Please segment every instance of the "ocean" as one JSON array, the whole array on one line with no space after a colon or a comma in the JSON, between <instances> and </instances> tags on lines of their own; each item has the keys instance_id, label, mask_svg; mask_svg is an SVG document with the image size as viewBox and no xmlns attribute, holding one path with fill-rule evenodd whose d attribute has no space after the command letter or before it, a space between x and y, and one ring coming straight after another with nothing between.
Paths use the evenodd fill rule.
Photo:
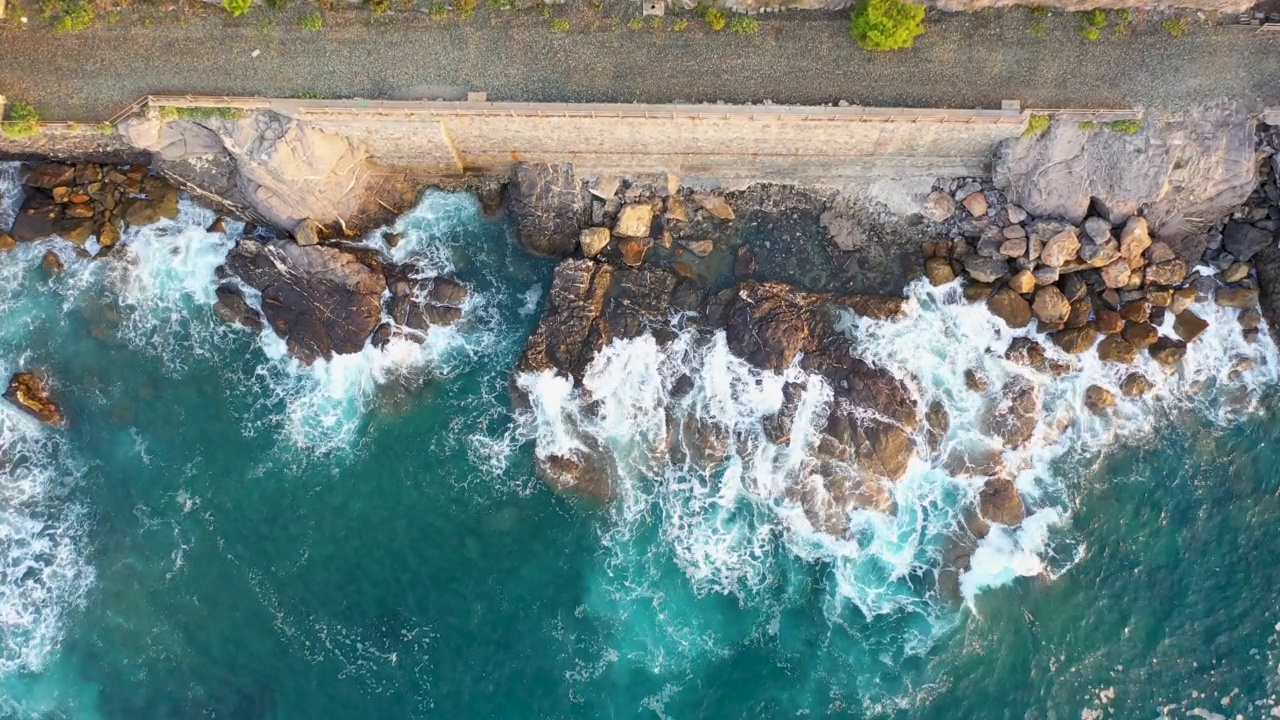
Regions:
<instances>
[{"instance_id":1,"label":"ocean","mask_svg":"<svg viewBox=\"0 0 1280 720\"><path fill-rule=\"evenodd\" d=\"M721 338L660 346L649 336L614 343L595 359L581 388L553 375L516 377L533 402L519 410L511 404L512 370L541 310L554 265L518 251L507 222L485 218L472 195L432 191L393 228L404 236L394 255L455 276L474 288L459 326L433 329L425 346L402 341L306 367L288 358L281 340L225 325L213 315L215 270L237 236L206 233L214 214L184 199L179 219L132 230L109 260L77 259L62 241L20 246L0 258L0 372L45 367L70 422L50 428L0 403L0 717L89 719L176 718L701 718L1280 718L1280 359L1269 336L1246 344L1227 309L1199 307L1212 326L1173 375L1145 365L1157 388L1099 418L1079 411L1086 386L1117 383L1123 372L1088 360L1063 378L1033 377L1044 393L1044 421L1028 449L1008 454L1029 518L977 542L966 573L946 573L980 483L917 458L893 492L896 513L856 512L846 538L816 532L777 485L801 457L824 393L819 380L762 373L731 356ZM981 446L980 415L991 396L966 388L962 371L978 364L997 382L1019 371L998 357L1016 334L959 298L959 288L911 284L905 320L845 322L863 356L908 377L921 402L942 401L951 418L946 447ZM538 454L589 437L634 469L607 507L552 492L535 475ZM646 460L667 416L713 418L742 439L716 468ZM773 447L759 429L788 379L808 384L789 446ZM0 227L9 223L20 193L16 164L0 164ZM667 394L672 367L695 368L695 389L680 405ZM61 249L67 271L54 277L39 266L46 249Z\"/></svg>"}]
</instances>

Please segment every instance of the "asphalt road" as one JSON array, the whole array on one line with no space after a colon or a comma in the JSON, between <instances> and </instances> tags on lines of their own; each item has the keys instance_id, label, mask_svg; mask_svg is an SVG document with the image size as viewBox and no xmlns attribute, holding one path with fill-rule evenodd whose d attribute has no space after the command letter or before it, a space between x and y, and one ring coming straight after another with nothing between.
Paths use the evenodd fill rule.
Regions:
<instances>
[{"instance_id":1,"label":"asphalt road","mask_svg":"<svg viewBox=\"0 0 1280 720\"><path fill-rule=\"evenodd\" d=\"M491 13L484 8L469 22L431 20L421 12L374 19L366 9L329 12L321 32L302 31L289 11L275 16L259 9L239 21L213 10L155 19L146 25L137 15L70 35L10 23L0 30L0 93L32 102L46 119L101 120L146 93L290 96L305 92L334 97L404 97L423 87L483 90L494 100L619 102L721 101L820 104L843 100L863 105L966 108L998 107L1001 99L1019 99L1025 107L1158 107L1172 110L1226 97L1255 106L1280 105L1280 33L1197 25L1183 38L1167 37L1153 20L1125 37L1108 30L1097 43L1079 38L1072 16L1050 17L1046 37L1033 36L1027 11L930 16L927 32L910 51L870 54L848 38L846 14L799 12L764 17L758 35L711 34L698 19L684 32L663 31L631 30L617 20L592 19L585 8L572 17L572 31L551 34L548 20L535 13Z\"/></svg>"}]
</instances>

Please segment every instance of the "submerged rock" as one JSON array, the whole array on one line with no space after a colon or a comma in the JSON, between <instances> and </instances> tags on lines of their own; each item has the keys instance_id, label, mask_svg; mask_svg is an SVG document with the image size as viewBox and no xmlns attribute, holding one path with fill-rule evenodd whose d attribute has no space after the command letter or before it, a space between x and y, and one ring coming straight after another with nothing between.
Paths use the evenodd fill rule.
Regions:
<instances>
[{"instance_id":1,"label":"submerged rock","mask_svg":"<svg viewBox=\"0 0 1280 720\"><path fill-rule=\"evenodd\" d=\"M58 425L65 425L65 417L59 405L52 399L47 380L40 372L21 372L12 376L3 397L21 410L47 424Z\"/></svg>"}]
</instances>

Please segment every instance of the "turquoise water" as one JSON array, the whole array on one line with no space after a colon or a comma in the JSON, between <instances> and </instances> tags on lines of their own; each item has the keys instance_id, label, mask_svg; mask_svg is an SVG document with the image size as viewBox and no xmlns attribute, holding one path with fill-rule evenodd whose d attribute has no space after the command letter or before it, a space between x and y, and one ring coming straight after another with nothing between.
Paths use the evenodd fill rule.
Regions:
<instances>
[{"instance_id":1,"label":"turquoise water","mask_svg":"<svg viewBox=\"0 0 1280 720\"><path fill-rule=\"evenodd\" d=\"M62 430L41 428L5 405L0 511L0 716L42 718L1119 718L1271 716L1280 694L1280 471L1274 350L1245 350L1222 333L1192 351L1185 379L1167 382L1167 400L1124 406L1115 421L1088 420L1035 446L1020 476L1039 532L996 534L958 590L935 581L947 534L973 488L920 461L900 487L898 520L862 517L854 542L839 544L811 532L755 486L728 473L637 478L613 507L601 508L551 493L535 478L533 458L555 424L510 411L510 369L534 323L553 267L515 251L504 223L485 220L470 196L433 193L400 224L406 240L395 252L455 274L477 290L460 331L434 336L425 351L402 345L307 370L288 362L278 341L222 326L212 315L213 271L229 242L200 230L212 216L190 205L178 222L132 234L129 255L110 261L68 261L68 273L52 280L37 266L45 247L18 249L1 263L0 370L48 367L71 422ZM951 372L995 337L982 321L917 288L914 315L905 324L852 327L870 356L919 374L921 395L947 397L960 443L972 403ZM619 347L613 372L663 371L656 349ZM712 351L687 361L704 362L709 383L734 365ZM1047 415L1079 399L1070 382L1047 395ZM610 392L637 437L639 399ZM963 341L908 348L924 327ZM1255 366L1232 377L1227 357L1245 351ZM617 427L591 431L616 439Z\"/></svg>"}]
</instances>

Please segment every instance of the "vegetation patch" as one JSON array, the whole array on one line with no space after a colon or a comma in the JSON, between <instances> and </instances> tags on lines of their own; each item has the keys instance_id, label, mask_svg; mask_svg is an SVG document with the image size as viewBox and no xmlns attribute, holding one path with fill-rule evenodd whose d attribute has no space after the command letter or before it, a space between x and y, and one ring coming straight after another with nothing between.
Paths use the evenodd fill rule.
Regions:
<instances>
[{"instance_id":1,"label":"vegetation patch","mask_svg":"<svg viewBox=\"0 0 1280 720\"><path fill-rule=\"evenodd\" d=\"M40 5L42 17L52 20L55 32L72 32L82 30L91 26L95 19L95 12L94 5L88 0L41 0Z\"/></svg>"},{"instance_id":2,"label":"vegetation patch","mask_svg":"<svg viewBox=\"0 0 1280 720\"><path fill-rule=\"evenodd\" d=\"M556 33L560 33L567 32L571 27L570 21L563 18L558 18L551 21L550 28L551 32Z\"/></svg>"},{"instance_id":3,"label":"vegetation patch","mask_svg":"<svg viewBox=\"0 0 1280 720\"><path fill-rule=\"evenodd\" d=\"M391 7L391 0L365 0L365 3L376 17L383 15L389 11Z\"/></svg>"},{"instance_id":4,"label":"vegetation patch","mask_svg":"<svg viewBox=\"0 0 1280 720\"><path fill-rule=\"evenodd\" d=\"M746 15L736 15L729 23L729 27L730 31L736 34L754 34L759 32L760 26L759 22L756 18Z\"/></svg>"},{"instance_id":5,"label":"vegetation patch","mask_svg":"<svg viewBox=\"0 0 1280 720\"><path fill-rule=\"evenodd\" d=\"M638 31L644 29L645 25L644 18L638 15L630 19L627 24L630 29Z\"/></svg>"},{"instance_id":6,"label":"vegetation patch","mask_svg":"<svg viewBox=\"0 0 1280 720\"><path fill-rule=\"evenodd\" d=\"M1161 26L1164 32L1171 37L1178 38L1186 34L1188 28L1185 20L1181 18L1168 18L1162 22Z\"/></svg>"},{"instance_id":7,"label":"vegetation patch","mask_svg":"<svg viewBox=\"0 0 1280 720\"><path fill-rule=\"evenodd\" d=\"M703 15L711 30L717 32L724 29L728 21L727 14L721 9L713 7L709 7L705 11Z\"/></svg>"},{"instance_id":8,"label":"vegetation patch","mask_svg":"<svg viewBox=\"0 0 1280 720\"><path fill-rule=\"evenodd\" d=\"M27 103L19 100L14 100L8 102L7 109L8 121L3 123L3 133L10 138L20 138L32 136L39 133L39 116L35 109Z\"/></svg>"},{"instance_id":9,"label":"vegetation patch","mask_svg":"<svg viewBox=\"0 0 1280 720\"><path fill-rule=\"evenodd\" d=\"M877 51L905 49L912 47L916 38L924 32L923 23L925 12L924 6L898 0L861 0L852 10L850 35L864 48Z\"/></svg>"},{"instance_id":10,"label":"vegetation patch","mask_svg":"<svg viewBox=\"0 0 1280 720\"><path fill-rule=\"evenodd\" d=\"M1096 123L1093 121L1084 121L1079 123L1079 129L1086 132L1092 131L1096 127Z\"/></svg>"},{"instance_id":11,"label":"vegetation patch","mask_svg":"<svg viewBox=\"0 0 1280 720\"><path fill-rule=\"evenodd\" d=\"M300 21L300 27L310 31L318 31L322 29L324 24L323 17L320 12L312 10L303 15Z\"/></svg>"},{"instance_id":12,"label":"vegetation patch","mask_svg":"<svg viewBox=\"0 0 1280 720\"><path fill-rule=\"evenodd\" d=\"M157 111L159 117L164 120L182 119L187 120L209 120L213 119L232 120L243 118L246 112L238 108L222 107L186 107L160 106Z\"/></svg>"},{"instance_id":13,"label":"vegetation patch","mask_svg":"<svg viewBox=\"0 0 1280 720\"><path fill-rule=\"evenodd\" d=\"M434 20L443 20L448 18L450 14L450 8L442 2L433 2L428 9L428 16Z\"/></svg>"},{"instance_id":14,"label":"vegetation patch","mask_svg":"<svg viewBox=\"0 0 1280 720\"><path fill-rule=\"evenodd\" d=\"M1027 137L1042 134L1048 129L1051 123L1051 117L1047 114L1033 114L1029 119L1026 127L1020 137Z\"/></svg>"},{"instance_id":15,"label":"vegetation patch","mask_svg":"<svg viewBox=\"0 0 1280 720\"><path fill-rule=\"evenodd\" d=\"M672 30L676 32L682 32L688 29L689 24L688 20L683 18L678 20L673 24Z\"/></svg>"},{"instance_id":16,"label":"vegetation patch","mask_svg":"<svg viewBox=\"0 0 1280 720\"><path fill-rule=\"evenodd\" d=\"M1080 29L1080 35L1085 39L1091 42L1096 41L1101 37L1101 33L1108 25L1108 19L1105 11L1101 10L1093 10L1080 14L1082 25Z\"/></svg>"},{"instance_id":17,"label":"vegetation patch","mask_svg":"<svg viewBox=\"0 0 1280 720\"><path fill-rule=\"evenodd\" d=\"M223 0L222 4L224 8L232 17L237 18L242 17L250 11L251 7L251 0Z\"/></svg>"},{"instance_id":18,"label":"vegetation patch","mask_svg":"<svg viewBox=\"0 0 1280 720\"><path fill-rule=\"evenodd\" d=\"M1139 119L1128 119L1122 120L1111 121L1104 123L1104 128L1126 135L1133 135L1139 132L1142 127L1142 121Z\"/></svg>"},{"instance_id":19,"label":"vegetation patch","mask_svg":"<svg viewBox=\"0 0 1280 720\"><path fill-rule=\"evenodd\" d=\"M470 19L476 12L478 5L478 0L459 0L457 7L460 19L465 21Z\"/></svg>"},{"instance_id":20,"label":"vegetation patch","mask_svg":"<svg viewBox=\"0 0 1280 720\"><path fill-rule=\"evenodd\" d=\"M1047 27L1043 22L1037 21L1032 21L1030 24L1030 28L1033 35L1037 37L1043 37L1047 31Z\"/></svg>"}]
</instances>

